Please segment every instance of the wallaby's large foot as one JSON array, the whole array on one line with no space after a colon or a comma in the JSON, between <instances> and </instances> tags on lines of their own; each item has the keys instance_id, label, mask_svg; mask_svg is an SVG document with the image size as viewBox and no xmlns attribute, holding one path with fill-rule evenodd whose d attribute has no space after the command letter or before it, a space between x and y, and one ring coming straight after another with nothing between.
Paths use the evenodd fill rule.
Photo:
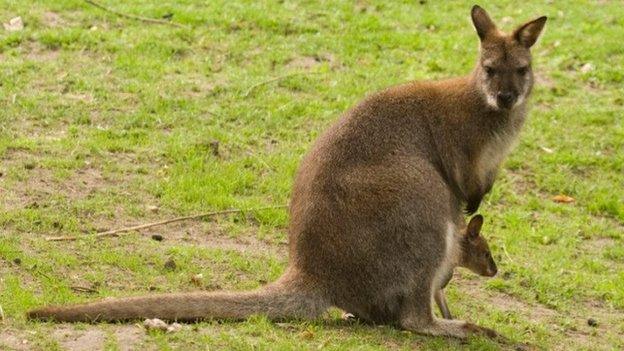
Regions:
<instances>
[{"instance_id":1,"label":"wallaby's large foot","mask_svg":"<svg viewBox=\"0 0 624 351\"><path fill-rule=\"evenodd\" d=\"M464 327L464 328L469 334L476 335L480 335L485 336L492 339L502 340L505 338L504 337L492 329L485 327L479 326L475 324L467 322L465 322Z\"/></svg>"},{"instance_id":2,"label":"wallaby's large foot","mask_svg":"<svg viewBox=\"0 0 624 351\"><path fill-rule=\"evenodd\" d=\"M446 336L461 339L466 339L472 335L480 335L495 339L503 338L498 333L491 329L479 326L464 321L440 319L434 319L429 325L422 325L408 319L400 324L403 328L420 334L438 336Z\"/></svg>"}]
</instances>

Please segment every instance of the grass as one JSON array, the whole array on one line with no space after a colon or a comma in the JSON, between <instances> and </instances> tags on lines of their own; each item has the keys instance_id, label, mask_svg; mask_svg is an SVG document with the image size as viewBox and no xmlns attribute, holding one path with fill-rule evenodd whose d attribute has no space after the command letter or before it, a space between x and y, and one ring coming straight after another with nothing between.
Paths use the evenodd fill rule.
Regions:
<instances>
[{"instance_id":1,"label":"grass","mask_svg":"<svg viewBox=\"0 0 624 351\"><path fill-rule=\"evenodd\" d=\"M412 79L433 79L468 73L476 58L477 38L467 17L472 2L359 2L149 1L116 2L107 0L102 3L124 13L157 18L169 15L188 29L123 19L77 0L37 1L0 0L0 21L21 15L26 26L22 32L0 32L0 303L6 316L0 325L0 348L53 350L67 348L108 349L361 349L497 349L503 346L477 337L463 345L451 339L423 337L391 328L344 324L336 311L317 321L276 324L258 316L241 323L200 323L175 334L145 333L132 325L65 325L26 322L24 312L33 306L84 301L97 298L174 291L253 288L278 277L285 267L287 213L281 209L176 224L98 241L87 235L100 230L215 209L260 207L287 203L297 164L314 139L345 110L370 92ZM527 342L543 349L620 349L624 347L624 140L622 83L624 79L624 9L619 2L587 1L560 3L499 1L486 7L504 29L544 14L549 16L544 36L533 51L538 81L532 100L532 111L519 145L508 159L483 208L485 228L502 272L488 281L460 271L449 287L449 304L457 316L495 329L517 342ZM61 234L85 237L75 242L46 242L44 236ZM558 193L574 197L576 202L562 205L551 200ZM71 286L93 287L97 293L75 292ZM173 271L163 266L171 257L177 264ZM164 242L150 240L151 234L163 234ZM219 145L218 157L212 153L215 140ZM588 326L587 318L595 318L597 327Z\"/></svg>"}]
</instances>

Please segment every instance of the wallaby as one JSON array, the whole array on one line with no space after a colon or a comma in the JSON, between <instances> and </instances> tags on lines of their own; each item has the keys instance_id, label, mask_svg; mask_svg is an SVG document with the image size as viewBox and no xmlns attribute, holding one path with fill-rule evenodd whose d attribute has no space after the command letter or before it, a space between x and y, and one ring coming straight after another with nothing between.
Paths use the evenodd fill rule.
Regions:
<instances>
[{"instance_id":1,"label":"wallaby","mask_svg":"<svg viewBox=\"0 0 624 351\"><path fill-rule=\"evenodd\" d=\"M441 287L435 292L434 297L435 301L438 306L443 317L447 319L453 319L447 304L444 292L444 288L447 286L453 275L453 268L457 266L467 268L475 273L483 276L492 277L497 274L497 268L492 256L487 242L480 232L483 222L483 217L480 215L476 215L470 221L466 228L455 238L459 243L460 250L449 271L441 283Z\"/></svg>"},{"instance_id":2,"label":"wallaby","mask_svg":"<svg viewBox=\"0 0 624 351\"><path fill-rule=\"evenodd\" d=\"M496 334L491 330L461 321L435 318L432 311L433 294L439 289L459 247L452 239L459 226L463 208L472 213L478 208L482 198L491 188L498 167L521 129L526 115L525 104L533 85L530 48L536 41L546 21L544 16L520 26L509 35L499 31L484 9L474 5L471 16L481 42L479 59L474 70L466 76L442 81L414 82L390 88L368 97L346 113L318 139L303 160L295 178L290 205L289 244L289 262L284 274L275 282L253 292L210 292L169 294L115 299L63 307L46 307L28 312L29 318L47 318L59 321L112 321L145 318L190 321L200 319L241 319L253 314L263 314L272 319L295 318L316 318L332 305L372 322L390 324L419 333L464 338L473 333Z\"/></svg>"}]
</instances>

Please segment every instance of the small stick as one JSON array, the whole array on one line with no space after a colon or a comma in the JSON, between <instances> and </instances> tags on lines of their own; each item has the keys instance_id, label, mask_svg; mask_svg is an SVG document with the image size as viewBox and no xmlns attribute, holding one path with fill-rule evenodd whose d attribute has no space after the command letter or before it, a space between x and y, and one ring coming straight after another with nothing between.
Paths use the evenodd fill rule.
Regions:
<instances>
[{"instance_id":1,"label":"small stick","mask_svg":"<svg viewBox=\"0 0 624 351\"><path fill-rule=\"evenodd\" d=\"M245 98L249 96L255 89L263 85L269 84L270 83L288 78L294 76L308 74L320 74L323 72L294 72L296 73L292 73L272 78L258 83L251 86L243 96Z\"/></svg>"},{"instance_id":2,"label":"small stick","mask_svg":"<svg viewBox=\"0 0 624 351\"><path fill-rule=\"evenodd\" d=\"M94 235L98 238L109 236L118 236L119 233L133 231L162 225L181 221L223 214L247 212L264 210L268 209L283 208L288 207L285 205L280 205L276 206L272 206L248 210L236 209L209 212L186 216L178 217L171 219L128 227L107 231L101 232ZM45 241L73 241L79 238L75 236L60 236L56 237L46 237Z\"/></svg>"},{"instance_id":3,"label":"small stick","mask_svg":"<svg viewBox=\"0 0 624 351\"><path fill-rule=\"evenodd\" d=\"M508 259L511 263L515 263L513 259L511 257L507 251L506 246L504 243L502 246L504 254L505 254Z\"/></svg>"},{"instance_id":4,"label":"small stick","mask_svg":"<svg viewBox=\"0 0 624 351\"><path fill-rule=\"evenodd\" d=\"M92 0L83 0L87 3L103 10L121 17L146 22L146 23L163 24L174 26L180 28L187 28L186 26L174 22L163 20L157 19L138 16L127 14L113 10L102 5Z\"/></svg>"},{"instance_id":5,"label":"small stick","mask_svg":"<svg viewBox=\"0 0 624 351\"><path fill-rule=\"evenodd\" d=\"M78 292L95 293L99 292L98 291L94 289L88 287L78 286L70 286L71 290Z\"/></svg>"}]
</instances>

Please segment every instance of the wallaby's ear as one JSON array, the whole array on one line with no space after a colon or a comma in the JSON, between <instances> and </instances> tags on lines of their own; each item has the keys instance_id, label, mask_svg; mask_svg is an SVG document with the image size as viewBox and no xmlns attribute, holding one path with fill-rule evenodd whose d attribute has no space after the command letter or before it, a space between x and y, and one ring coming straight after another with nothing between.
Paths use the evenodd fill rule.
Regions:
<instances>
[{"instance_id":1,"label":"wallaby's ear","mask_svg":"<svg viewBox=\"0 0 624 351\"><path fill-rule=\"evenodd\" d=\"M471 11L471 16L473 24L482 42L488 34L496 29L496 26L487 13L484 9L477 5L474 5Z\"/></svg>"},{"instance_id":2,"label":"wallaby's ear","mask_svg":"<svg viewBox=\"0 0 624 351\"><path fill-rule=\"evenodd\" d=\"M524 24L520 26L513 32L512 37L518 42L527 48L529 48L534 45L542 31L546 22L547 18L545 15L534 20Z\"/></svg>"},{"instance_id":3,"label":"wallaby's ear","mask_svg":"<svg viewBox=\"0 0 624 351\"><path fill-rule=\"evenodd\" d=\"M471 218L466 230L466 234L471 238L476 238L479 236L481 228L483 224L483 216L479 215L476 215Z\"/></svg>"}]
</instances>

